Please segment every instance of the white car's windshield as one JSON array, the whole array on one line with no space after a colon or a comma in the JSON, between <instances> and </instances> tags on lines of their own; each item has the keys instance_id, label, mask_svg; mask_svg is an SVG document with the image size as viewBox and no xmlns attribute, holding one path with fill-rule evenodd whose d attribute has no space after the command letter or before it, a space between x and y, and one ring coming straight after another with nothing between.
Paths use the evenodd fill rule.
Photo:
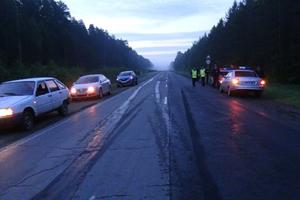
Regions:
<instances>
[{"instance_id":1,"label":"white car's windshield","mask_svg":"<svg viewBox=\"0 0 300 200\"><path fill-rule=\"evenodd\" d=\"M4 83L0 85L0 96L22 96L33 95L35 86L35 82L31 81L24 81L20 82L12 82Z\"/></svg>"},{"instance_id":2,"label":"white car's windshield","mask_svg":"<svg viewBox=\"0 0 300 200\"><path fill-rule=\"evenodd\" d=\"M91 76L87 77L83 77L79 78L76 82L76 84L82 84L95 83L99 81L99 77L95 76Z\"/></svg>"}]
</instances>

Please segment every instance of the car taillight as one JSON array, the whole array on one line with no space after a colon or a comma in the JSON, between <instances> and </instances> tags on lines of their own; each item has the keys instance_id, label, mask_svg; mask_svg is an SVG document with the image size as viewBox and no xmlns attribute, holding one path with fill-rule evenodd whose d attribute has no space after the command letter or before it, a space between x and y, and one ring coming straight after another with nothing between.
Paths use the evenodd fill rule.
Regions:
<instances>
[{"instance_id":1,"label":"car taillight","mask_svg":"<svg viewBox=\"0 0 300 200\"><path fill-rule=\"evenodd\" d=\"M235 85L239 84L239 79L234 79L233 78L232 83Z\"/></svg>"},{"instance_id":2,"label":"car taillight","mask_svg":"<svg viewBox=\"0 0 300 200\"><path fill-rule=\"evenodd\" d=\"M219 80L220 84L221 83L224 81L224 77L220 77Z\"/></svg>"},{"instance_id":3,"label":"car taillight","mask_svg":"<svg viewBox=\"0 0 300 200\"><path fill-rule=\"evenodd\" d=\"M265 85L266 83L266 81L265 80L261 80L260 83L260 85Z\"/></svg>"}]
</instances>

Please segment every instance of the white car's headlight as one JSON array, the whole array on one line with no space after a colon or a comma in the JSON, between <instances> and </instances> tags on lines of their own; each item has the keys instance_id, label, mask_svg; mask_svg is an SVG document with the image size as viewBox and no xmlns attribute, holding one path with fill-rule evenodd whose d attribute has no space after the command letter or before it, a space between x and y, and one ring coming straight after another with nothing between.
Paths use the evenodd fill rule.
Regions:
<instances>
[{"instance_id":1,"label":"white car's headlight","mask_svg":"<svg viewBox=\"0 0 300 200\"><path fill-rule=\"evenodd\" d=\"M88 88L87 92L90 93L95 93L96 90L95 87L88 87Z\"/></svg>"},{"instance_id":2,"label":"white car's headlight","mask_svg":"<svg viewBox=\"0 0 300 200\"><path fill-rule=\"evenodd\" d=\"M6 108L4 109L0 109L0 117L6 117L14 115L13 114L13 110L10 108Z\"/></svg>"},{"instance_id":3,"label":"white car's headlight","mask_svg":"<svg viewBox=\"0 0 300 200\"><path fill-rule=\"evenodd\" d=\"M76 94L77 91L76 90L73 86L71 89L71 94Z\"/></svg>"}]
</instances>

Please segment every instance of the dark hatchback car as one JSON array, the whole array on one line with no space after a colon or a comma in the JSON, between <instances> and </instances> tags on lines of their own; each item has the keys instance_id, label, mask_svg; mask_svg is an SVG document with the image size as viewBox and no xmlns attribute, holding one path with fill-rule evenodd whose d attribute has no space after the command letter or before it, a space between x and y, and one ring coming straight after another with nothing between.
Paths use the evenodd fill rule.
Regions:
<instances>
[{"instance_id":1,"label":"dark hatchback car","mask_svg":"<svg viewBox=\"0 0 300 200\"><path fill-rule=\"evenodd\" d=\"M133 86L138 84L138 79L135 73L136 72L130 71L124 71L122 72L118 75L116 80L117 84L118 87L127 86Z\"/></svg>"}]
</instances>

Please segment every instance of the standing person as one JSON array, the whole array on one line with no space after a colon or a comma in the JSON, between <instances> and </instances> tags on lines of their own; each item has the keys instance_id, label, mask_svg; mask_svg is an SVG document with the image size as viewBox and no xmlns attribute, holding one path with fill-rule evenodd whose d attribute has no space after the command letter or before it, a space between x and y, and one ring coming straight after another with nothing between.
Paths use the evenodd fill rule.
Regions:
<instances>
[{"instance_id":1,"label":"standing person","mask_svg":"<svg viewBox=\"0 0 300 200\"><path fill-rule=\"evenodd\" d=\"M210 70L210 66L207 66L207 68L205 70L206 77L205 78L206 84L209 84L209 80L210 74L211 73Z\"/></svg>"},{"instance_id":2,"label":"standing person","mask_svg":"<svg viewBox=\"0 0 300 200\"><path fill-rule=\"evenodd\" d=\"M195 84L197 80L197 69L194 67L193 67L191 72L192 78L192 84L194 88L195 86Z\"/></svg>"},{"instance_id":3,"label":"standing person","mask_svg":"<svg viewBox=\"0 0 300 200\"><path fill-rule=\"evenodd\" d=\"M206 70L203 66L200 70L200 75L201 81L203 88L205 85L206 71Z\"/></svg>"},{"instance_id":4,"label":"standing person","mask_svg":"<svg viewBox=\"0 0 300 200\"><path fill-rule=\"evenodd\" d=\"M260 78L266 79L264 78L266 78L265 75L264 70L259 66L257 66L256 71L256 72Z\"/></svg>"},{"instance_id":5,"label":"standing person","mask_svg":"<svg viewBox=\"0 0 300 200\"><path fill-rule=\"evenodd\" d=\"M216 64L214 65L214 69L213 69L211 74L213 78L213 81L212 86L214 87L218 87L219 81L218 83L219 79L219 70Z\"/></svg>"}]
</instances>

